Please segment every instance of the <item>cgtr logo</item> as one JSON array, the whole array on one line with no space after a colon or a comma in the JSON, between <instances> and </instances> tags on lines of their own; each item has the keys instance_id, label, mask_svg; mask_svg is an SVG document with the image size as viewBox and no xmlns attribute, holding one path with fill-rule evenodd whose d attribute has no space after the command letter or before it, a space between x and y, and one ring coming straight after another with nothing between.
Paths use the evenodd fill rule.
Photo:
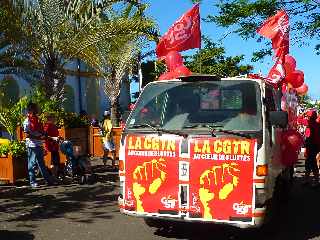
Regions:
<instances>
[{"instance_id":1,"label":"cgtr logo","mask_svg":"<svg viewBox=\"0 0 320 240\"><path fill-rule=\"evenodd\" d=\"M233 206L233 210L237 211L236 212L236 214L243 215L247 214L248 213L250 208L251 208L251 205L247 205L242 202L240 203L234 203Z\"/></svg>"},{"instance_id":2,"label":"cgtr logo","mask_svg":"<svg viewBox=\"0 0 320 240\"><path fill-rule=\"evenodd\" d=\"M173 198L170 197L172 196L167 196L169 197L164 197L161 199L161 203L163 204L165 208L169 209L173 209L175 207L177 200Z\"/></svg>"}]
</instances>

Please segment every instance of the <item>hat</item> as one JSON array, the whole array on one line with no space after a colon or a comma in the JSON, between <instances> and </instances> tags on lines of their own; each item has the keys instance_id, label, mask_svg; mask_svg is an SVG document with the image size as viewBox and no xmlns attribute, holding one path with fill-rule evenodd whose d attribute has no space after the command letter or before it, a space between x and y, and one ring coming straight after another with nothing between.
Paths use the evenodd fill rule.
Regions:
<instances>
[{"instance_id":1,"label":"hat","mask_svg":"<svg viewBox=\"0 0 320 240\"><path fill-rule=\"evenodd\" d=\"M106 116L110 115L110 111L106 110L105 112L104 110L104 116Z\"/></svg>"}]
</instances>

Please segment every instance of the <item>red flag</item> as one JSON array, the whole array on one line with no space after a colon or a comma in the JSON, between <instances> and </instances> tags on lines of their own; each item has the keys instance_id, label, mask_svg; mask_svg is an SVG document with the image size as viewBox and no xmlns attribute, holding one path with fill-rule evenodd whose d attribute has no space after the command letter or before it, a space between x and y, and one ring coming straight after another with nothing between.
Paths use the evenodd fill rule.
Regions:
<instances>
[{"instance_id":1,"label":"red flag","mask_svg":"<svg viewBox=\"0 0 320 240\"><path fill-rule=\"evenodd\" d=\"M269 72L267 79L268 82L274 85L278 85L278 83L279 83L284 79L285 75L285 70L284 70L282 58L278 58L276 62Z\"/></svg>"},{"instance_id":2,"label":"red flag","mask_svg":"<svg viewBox=\"0 0 320 240\"><path fill-rule=\"evenodd\" d=\"M196 4L193 8L188 11L178 20L177 20L163 36L160 40L156 48L156 53L159 58L166 55L170 51L182 51L194 48L200 48L201 44L200 19L199 8L199 4Z\"/></svg>"},{"instance_id":3,"label":"red flag","mask_svg":"<svg viewBox=\"0 0 320 240\"><path fill-rule=\"evenodd\" d=\"M275 56L278 57L285 57L283 56L289 53L289 18L285 10L281 10L277 12L277 14L267 19L257 30L258 33L263 36L272 40L272 46L275 52Z\"/></svg>"},{"instance_id":4,"label":"red flag","mask_svg":"<svg viewBox=\"0 0 320 240\"><path fill-rule=\"evenodd\" d=\"M289 54L289 38L283 37L282 35L278 34L277 34L275 38L272 39L272 46L274 50L275 54L275 57L283 58L281 59L284 60L284 56L288 54Z\"/></svg>"}]
</instances>

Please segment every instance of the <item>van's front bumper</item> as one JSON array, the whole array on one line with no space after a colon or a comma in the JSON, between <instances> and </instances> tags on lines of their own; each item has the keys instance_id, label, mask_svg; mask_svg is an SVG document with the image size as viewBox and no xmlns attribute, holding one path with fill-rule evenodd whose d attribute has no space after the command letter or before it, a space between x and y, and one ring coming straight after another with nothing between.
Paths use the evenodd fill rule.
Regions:
<instances>
[{"instance_id":1,"label":"van's front bumper","mask_svg":"<svg viewBox=\"0 0 320 240\"><path fill-rule=\"evenodd\" d=\"M258 214L254 217L252 222L231 221L211 220L203 219L195 218L197 219L188 218L187 215L181 215L183 214L178 215L160 214L162 215L157 214L147 213L138 213L134 211L131 211L124 209L124 203L123 199L120 197L118 198L119 208L121 213L124 214L131 216L143 218L149 218L165 220L171 221L188 222L208 223L217 224L221 224L233 226L240 228L252 228L261 226L263 222L264 216L265 208L259 208L257 212Z\"/></svg>"}]
</instances>

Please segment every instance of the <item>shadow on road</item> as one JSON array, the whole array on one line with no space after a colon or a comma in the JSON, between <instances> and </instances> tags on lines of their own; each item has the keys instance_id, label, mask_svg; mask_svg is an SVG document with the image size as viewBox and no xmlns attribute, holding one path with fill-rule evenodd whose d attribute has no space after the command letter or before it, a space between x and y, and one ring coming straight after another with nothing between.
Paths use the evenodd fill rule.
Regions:
<instances>
[{"instance_id":1,"label":"shadow on road","mask_svg":"<svg viewBox=\"0 0 320 240\"><path fill-rule=\"evenodd\" d=\"M28 187L24 188L14 188L3 191L0 196L0 213L5 213L4 215L0 214L0 222L16 222L33 221L57 218L64 218L72 220L73 222L86 223L92 223L99 219L111 219L113 216L102 209L108 206L117 205L117 197L118 195L115 191L117 185L109 183L115 178L113 172L111 175L107 174L97 176L97 183L90 185L71 184L48 187L42 187L34 189Z\"/></svg>"},{"instance_id":2,"label":"shadow on road","mask_svg":"<svg viewBox=\"0 0 320 240\"><path fill-rule=\"evenodd\" d=\"M32 240L34 239L34 235L26 231L14 231L0 230L0 239L7 240Z\"/></svg>"},{"instance_id":3,"label":"shadow on road","mask_svg":"<svg viewBox=\"0 0 320 240\"><path fill-rule=\"evenodd\" d=\"M221 240L234 239L248 240L255 239L262 240L267 239L296 240L305 240L315 238L320 236L320 223L319 219L320 215L320 187L314 187L303 185L300 179L296 179L293 186L290 190L290 200L272 207L271 218L270 223L262 227L258 228L242 229L228 226L196 223L171 223L160 228L156 228L154 234L160 236L168 238L185 239L217 239Z\"/></svg>"}]
</instances>

